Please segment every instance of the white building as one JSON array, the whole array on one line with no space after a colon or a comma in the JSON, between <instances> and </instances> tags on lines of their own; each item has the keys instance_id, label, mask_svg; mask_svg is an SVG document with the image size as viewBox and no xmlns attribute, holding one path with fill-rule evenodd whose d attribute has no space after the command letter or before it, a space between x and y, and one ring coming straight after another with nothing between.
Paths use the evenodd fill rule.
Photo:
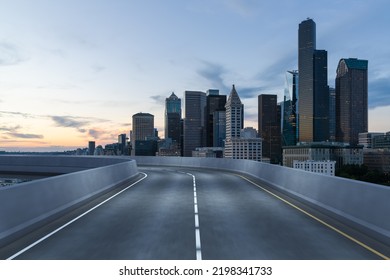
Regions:
<instances>
[{"instance_id":1,"label":"white building","mask_svg":"<svg viewBox=\"0 0 390 280\"><path fill-rule=\"evenodd\" d=\"M262 139L260 138L237 138L229 142L230 147L229 147L232 151L232 158L235 159L244 159L257 161L261 162L262 160Z\"/></svg>"},{"instance_id":2,"label":"white building","mask_svg":"<svg viewBox=\"0 0 390 280\"><path fill-rule=\"evenodd\" d=\"M335 169L336 161L311 161L313 160L302 161L294 160L293 163L293 168L295 169L299 169L315 173L318 173L331 176L335 176Z\"/></svg>"}]
</instances>

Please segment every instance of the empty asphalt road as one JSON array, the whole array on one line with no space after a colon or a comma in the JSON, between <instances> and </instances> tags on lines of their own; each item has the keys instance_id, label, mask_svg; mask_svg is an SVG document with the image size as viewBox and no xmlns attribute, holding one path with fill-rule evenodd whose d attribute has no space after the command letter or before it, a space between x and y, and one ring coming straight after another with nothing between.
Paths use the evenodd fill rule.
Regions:
<instances>
[{"instance_id":1,"label":"empty asphalt road","mask_svg":"<svg viewBox=\"0 0 390 280\"><path fill-rule=\"evenodd\" d=\"M381 259L379 255L360 245L274 196L241 176L232 173L168 167L144 167L139 170L144 173L145 178L99 206L55 231L50 231L40 236L32 235L29 247L14 246L14 252L8 248L10 259L68 259L72 260L85 259L127 259L148 260L235 259L239 260L254 259ZM40 241L34 244L41 237Z\"/></svg>"}]
</instances>

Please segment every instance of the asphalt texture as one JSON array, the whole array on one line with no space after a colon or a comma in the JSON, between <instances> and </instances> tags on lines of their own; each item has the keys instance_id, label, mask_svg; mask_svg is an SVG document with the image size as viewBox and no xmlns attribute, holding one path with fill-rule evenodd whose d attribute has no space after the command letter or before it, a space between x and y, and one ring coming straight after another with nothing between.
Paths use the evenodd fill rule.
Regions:
<instances>
[{"instance_id":1,"label":"asphalt texture","mask_svg":"<svg viewBox=\"0 0 390 280\"><path fill-rule=\"evenodd\" d=\"M271 195L243 178L231 173L193 169L145 167L139 170L147 174L146 178L22 253L14 256L15 259L54 260L62 259L71 260L127 259L132 260L191 260L199 258L199 251L203 260L231 259L240 260L258 259L307 260L345 259L352 260L381 259L379 256ZM30 245L37 240L35 236L31 238ZM22 249L15 246L15 253ZM195 176L195 184L191 175Z\"/></svg>"}]
</instances>

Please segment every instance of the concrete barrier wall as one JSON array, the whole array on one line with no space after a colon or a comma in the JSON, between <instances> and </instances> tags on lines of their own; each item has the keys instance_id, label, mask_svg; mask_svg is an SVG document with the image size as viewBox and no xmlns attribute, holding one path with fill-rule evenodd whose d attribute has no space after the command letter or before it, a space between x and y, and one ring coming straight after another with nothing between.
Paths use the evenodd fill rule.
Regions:
<instances>
[{"instance_id":1,"label":"concrete barrier wall","mask_svg":"<svg viewBox=\"0 0 390 280\"><path fill-rule=\"evenodd\" d=\"M110 158L108 157L104 159L91 157L87 159L82 157L61 157L57 159L53 157L26 157L22 158L12 157L13 171L18 172L22 172L27 169L30 170L38 170L43 173L52 161L59 165L56 171L61 170L68 170L68 167L82 169L86 166L102 166L95 168L71 173L0 188L0 245L8 242L41 225L50 221L69 210L88 200L113 188L137 175L138 171L135 161L129 159L117 158ZM0 171L3 171L5 163L10 158L0 157ZM62 162L66 167L65 169L61 169ZM27 164L36 164L35 168ZM19 165L19 169L15 167Z\"/></svg>"},{"instance_id":2,"label":"concrete barrier wall","mask_svg":"<svg viewBox=\"0 0 390 280\"><path fill-rule=\"evenodd\" d=\"M127 159L120 157L106 157L84 156L47 156L13 155L0 155L0 172L6 173L7 172L41 173L51 174L63 174L100 167L122 162Z\"/></svg>"},{"instance_id":3,"label":"concrete barrier wall","mask_svg":"<svg viewBox=\"0 0 390 280\"><path fill-rule=\"evenodd\" d=\"M301 201L309 204L319 210L331 216L376 238L390 245L390 187L318 174L303 171L289 168L246 160L216 159L210 158L186 158L164 157L133 157L137 162L138 165L145 165L193 167L218 169L244 173L256 177L268 185Z\"/></svg>"}]
</instances>

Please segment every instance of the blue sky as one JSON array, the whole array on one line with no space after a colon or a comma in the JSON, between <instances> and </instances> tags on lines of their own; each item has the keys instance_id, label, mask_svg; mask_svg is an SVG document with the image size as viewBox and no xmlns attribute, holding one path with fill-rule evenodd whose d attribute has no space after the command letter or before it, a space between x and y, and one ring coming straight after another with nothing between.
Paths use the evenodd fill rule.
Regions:
<instances>
[{"instance_id":1,"label":"blue sky","mask_svg":"<svg viewBox=\"0 0 390 280\"><path fill-rule=\"evenodd\" d=\"M341 58L355 57L369 60L369 131L389 131L390 101L390 52L389 19L390 2L386 0L361 1L339 0L318 1L206 0L189 1L169 0L77 0L33 0L0 0L0 150L20 150L42 148L59 151L65 147L85 147L90 139L102 145L116 141L118 134L130 132L132 115L141 111L155 114L155 126L163 133L164 101L173 91L181 98L185 90L203 90L218 88L222 94L228 94L233 83L245 106L245 125L257 128L257 95L262 94L276 94L282 99L285 71L297 69L297 35L299 22L311 16L317 24L317 48L328 50L328 69L329 85L334 86L336 67Z\"/></svg>"}]
</instances>

